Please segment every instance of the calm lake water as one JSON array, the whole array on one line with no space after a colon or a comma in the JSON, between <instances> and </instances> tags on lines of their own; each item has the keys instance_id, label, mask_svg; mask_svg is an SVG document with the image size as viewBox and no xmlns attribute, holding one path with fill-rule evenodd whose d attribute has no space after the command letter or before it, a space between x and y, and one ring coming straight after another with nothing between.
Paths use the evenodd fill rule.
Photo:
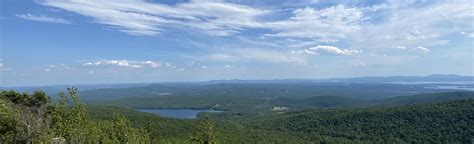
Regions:
<instances>
[{"instance_id":1,"label":"calm lake water","mask_svg":"<svg viewBox=\"0 0 474 144\"><path fill-rule=\"evenodd\" d=\"M429 86L431 87L426 87L424 88L431 89L444 89L459 90L465 90L474 91L474 87L464 86Z\"/></svg>"},{"instance_id":2,"label":"calm lake water","mask_svg":"<svg viewBox=\"0 0 474 144\"><path fill-rule=\"evenodd\" d=\"M175 118L188 119L197 118L197 114L203 112L222 112L220 111L219 111L211 109L198 110L194 109L169 109L156 108L152 109L135 109L144 112L146 112L156 114L164 117Z\"/></svg>"}]
</instances>

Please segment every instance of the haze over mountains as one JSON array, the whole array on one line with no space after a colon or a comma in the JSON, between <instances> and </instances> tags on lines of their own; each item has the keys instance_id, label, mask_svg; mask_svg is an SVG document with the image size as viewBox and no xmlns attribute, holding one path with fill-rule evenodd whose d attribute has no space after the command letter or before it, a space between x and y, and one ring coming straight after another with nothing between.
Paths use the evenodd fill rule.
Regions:
<instances>
[{"instance_id":1,"label":"haze over mountains","mask_svg":"<svg viewBox=\"0 0 474 144\"><path fill-rule=\"evenodd\" d=\"M290 82L365 82L369 83L388 82L474 82L474 76L464 76L452 74L434 74L426 76L371 76L365 77L343 78L338 78L316 79L276 79L254 80L242 80L238 79L220 80L201 81L179 82L157 82L160 83L267 83ZM110 88L123 88L141 86L145 86L154 83L128 83L124 84L70 84L60 85L38 86L27 86L5 87L0 87L0 89L9 89L23 91L31 91L37 89L41 89L46 91L63 90L65 86L74 86L78 88L82 91L87 90L99 89Z\"/></svg>"},{"instance_id":2,"label":"haze over mountains","mask_svg":"<svg viewBox=\"0 0 474 144\"><path fill-rule=\"evenodd\" d=\"M263 80L220 80L208 81L211 82L219 83L234 82L250 83L257 82L263 82L261 81L268 82L371 82L375 83L382 82L474 82L474 76L464 76L452 74L433 74L426 76L371 76L365 77L343 78L339 78L317 79L297 79Z\"/></svg>"}]
</instances>

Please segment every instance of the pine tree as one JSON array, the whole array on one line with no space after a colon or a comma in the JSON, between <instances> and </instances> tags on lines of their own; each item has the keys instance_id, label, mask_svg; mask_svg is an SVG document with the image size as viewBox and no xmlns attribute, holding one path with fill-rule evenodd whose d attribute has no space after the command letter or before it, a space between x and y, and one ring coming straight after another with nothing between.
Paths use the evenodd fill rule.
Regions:
<instances>
[{"instance_id":1,"label":"pine tree","mask_svg":"<svg viewBox=\"0 0 474 144\"><path fill-rule=\"evenodd\" d=\"M194 133L194 136L191 138L193 142L194 141L204 144L216 144L217 142L217 132L213 123L210 118L207 114L204 114L202 118L200 119L199 123L200 123L198 127Z\"/></svg>"}]
</instances>

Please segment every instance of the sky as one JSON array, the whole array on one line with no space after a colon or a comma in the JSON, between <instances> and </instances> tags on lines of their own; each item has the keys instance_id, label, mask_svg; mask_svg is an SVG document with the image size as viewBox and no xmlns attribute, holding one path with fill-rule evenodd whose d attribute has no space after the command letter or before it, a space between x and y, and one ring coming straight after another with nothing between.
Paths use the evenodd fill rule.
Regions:
<instances>
[{"instance_id":1,"label":"sky","mask_svg":"<svg viewBox=\"0 0 474 144\"><path fill-rule=\"evenodd\" d=\"M474 2L470 0L343 0L179 0L7 0L0 0L0 86L22 86L68 84L127 83L185 81L198 81L224 79L293 79L371 76L416 75L445 74L474 75Z\"/></svg>"}]
</instances>

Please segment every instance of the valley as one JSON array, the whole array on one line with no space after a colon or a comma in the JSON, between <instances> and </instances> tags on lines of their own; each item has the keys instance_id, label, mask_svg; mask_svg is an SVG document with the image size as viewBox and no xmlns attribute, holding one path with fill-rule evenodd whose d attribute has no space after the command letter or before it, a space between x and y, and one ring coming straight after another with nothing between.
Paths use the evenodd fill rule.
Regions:
<instances>
[{"instance_id":1,"label":"valley","mask_svg":"<svg viewBox=\"0 0 474 144\"><path fill-rule=\"evenodd\" d=\"M131 129L136 129L143 132L138 134L143 135L158 143L195 143L190 140L201 125L202 120L207 118L211 119L217 135L215 140L219 143L382 143L386 142L405 143L432 142L459 143L472 142L474 130L474 91L449 87L445 90L442 86L470 87L473 83L427 82L402 83L388 82L360 82L309 80L267 80L255 81L218 81L179 83L163 83L141 84L135 86L106 88L101 87L66 93L76 95L84 105L91 121L115 121L119 115L128 120ZM13 91L3 91L0 98L16 104ZM50 105L54 106L64 101L64 97L59 94L50 94L51 101ZM78 101L68 101L69 105L75 104L77 108Z\"/></svg>"}]
</instances>

